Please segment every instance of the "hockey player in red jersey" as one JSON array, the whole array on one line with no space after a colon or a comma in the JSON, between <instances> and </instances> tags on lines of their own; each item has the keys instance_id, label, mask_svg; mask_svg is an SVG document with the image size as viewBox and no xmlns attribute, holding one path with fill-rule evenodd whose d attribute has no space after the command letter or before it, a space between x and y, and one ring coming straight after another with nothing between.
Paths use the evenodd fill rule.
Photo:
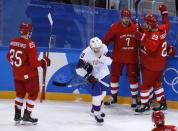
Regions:
<instances>
[{"instance_id":1,"label":"hockey player in red jersey","mask_svg":"<svg viewBox=\"0 0 178 131\"><path fill-rule=\"evenodd\" d=\"M167 57L170 55L174 56L175 54L175 48L167 43L167 33L169 29L168 12L165 5L160 5L160 11L162 16L162 20L163 24L159 25L158 24L157 18L155 15L151 14L147 14L144 18L144 23L143 32L137 32L136 31L135 36L139 41L140 39L141 49L141 54L142 74L143 82L141 85L141 94L140 92L141 100L141 104L140 108L136 109L135 112L140 113L146 112L150 110L149 101L149 97L150 93L149 90L152 86L153 87L157 102L159 103L158 107L153 108L153 110L157 111L158 110L166 110L167 106L164 94L164 90L161 84L161 81L162 73L166 65L167 61Z\"/></svg>"},{"instance_id":2,"label":"hockey player in red jersey","mask_svg":"<svg viewBox=\"0 0 178 131\"><path fill-rule=\"evenodd\" d=\"M20 32L21 36L17 38L12 39L10 42L7 58L11 65L13 73L14 78L15 90L16 94L15 103L15 115L14 120L17 124L18 123L22 120L25 122L30 122L34 123L38 122L38 118L33 118L31 117L31 113L34 107L35 101L37 99L39 91L39 79L37 67L41 67L43 68L47 66L50 66L50 59L46 57L42 59L39 62L35 43L30 39L32 32L32 25L29 23L22 23L20 26ZM25 107L23 118L21 116L21 112L23 105L23 101L27 92L28 98L26 102L26 109Z\"/></svg>"},{"instance_id":3,"label":"hockey player in red jersey","mask_svg":"<svg viewBox=\"0 0 178 131\"><path fill-rule=\"evenodd\" d=\"M152 113L152 120L155 126L155 128L150 131L177 131L177 130L176 126L172 125L165 125L165 117L163 112L159 111L156 111Z\"/></svg>"},{"instance_id":4,"label":"hockey player in red jersey","mask_svg":"<svg viewBox=\"0 0 178 131\"><path fill-rule=\"evenodd\" d=\"M112 25L109 30L105 35L103 41L107 46L113 40L114 44L112 51L112 57L113 61L111 67L111 85L110 83L111 89L111 94L112 96L110 100L104 103L105 105L109 105L113 103L117 103L117 97L119 85L118 81L119 81L124 65L126 66L127 70L127 76L130 83L130 87L132 98L132 102L131 107L136 107L137 105L138 84L138 54L136 40L134 34L136 30L136 24L134 24L131 20L131 12L127 8L123 8L125 9L122 9L121 14L122 20L116 23L112 24Z\"/></svg>"}]
</instances>

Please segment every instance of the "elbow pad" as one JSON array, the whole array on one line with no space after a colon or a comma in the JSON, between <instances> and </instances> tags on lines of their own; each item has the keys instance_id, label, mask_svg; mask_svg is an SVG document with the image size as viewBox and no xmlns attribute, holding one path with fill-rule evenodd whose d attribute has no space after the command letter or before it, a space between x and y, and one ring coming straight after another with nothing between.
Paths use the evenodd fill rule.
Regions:
<instances>
[{"instance_id":1,"label":"elbow pad","mask_svg":"<svg viewBox=\"0 0 178 131\"><path fill-rule=\"evenodd\" d=\"M78 63L76 68L84 68L82 69L87 70L85 71L89 74L93 71L93 67L90 63L83 61L85 60L80 59Z\"/></svg>"}]
</instances>

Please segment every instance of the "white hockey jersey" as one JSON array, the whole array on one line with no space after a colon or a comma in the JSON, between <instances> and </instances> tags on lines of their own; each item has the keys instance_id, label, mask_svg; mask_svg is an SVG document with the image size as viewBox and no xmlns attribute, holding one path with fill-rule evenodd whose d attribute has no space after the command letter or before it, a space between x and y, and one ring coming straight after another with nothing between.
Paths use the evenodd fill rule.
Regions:
<instances>
[{"instance_id":1,"label":"white hockey jersey","mask_svg":"<svg viewBox=\"0 0 178 131\"><path fill-rule=\"evenodd\" d=\"M110 74L110 72L108 68L108 65L110 65L112 61L113 60L109 57L105 56L105 55L108 51L108 50L107 46L103 44L103 45L100 50L101 52L101 56L102 57L98 58L89 46L81 53L80 58L81 59L86 62L87 62L93 66L93 70L91 74L92 75L99 80L103 79L106 76ZM86 70L85 70L82 68L77 68L76 70L77 74L83 77L87 74Z\"/></svg>"}]
</instances>

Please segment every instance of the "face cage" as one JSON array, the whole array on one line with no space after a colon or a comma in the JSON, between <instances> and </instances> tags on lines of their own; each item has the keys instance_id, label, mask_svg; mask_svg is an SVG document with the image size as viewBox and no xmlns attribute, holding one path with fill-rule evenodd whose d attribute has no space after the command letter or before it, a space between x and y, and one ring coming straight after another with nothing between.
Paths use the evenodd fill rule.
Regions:
<instances>
[{"instance_id":1,"label":"face cage","mask_svg":"<svg viewBox=\"0 0 178 131\"><path fill-rule=\"evenodd\" d=\"M32 31L31 31L27 34L29 39L30 37L31 39L32 33Z\"/></svg>"},{"instance_id":2,"label":"face cage","mask_svg":"<svg viewBox=\"0 0 178 131\"><path fill-rule=\"evenodd\" d=\"M22 36L28 36L26 37L31 38L32 35L32 31L29 31L29 32L25 34L21 32L20 31L21 35Z\"/></svg>"},{"instance_id":3,"label":"face cage","mask_svg":"<svg viewBox=\"0 0 178 131\"><path fill-rule=\"evenodd\" d=\"M95 48L94 48L90 46L90 47L94 53L97 57L101 57L101 47Z\"/></svg>"},{"instance_id":4,"label":"face cage","mask_svg":"<svg viewBox=\"0 0 178 131\"><path fill-rule=\"evenodd\" d=\"M145 21L143 25L146 30L150 32L152 30L151 25L146 22Z\"/></svg>"},{"instance_id":5,"label":"face cage","mask_svg":"<svg viewBox=\"0 0 178 131\"><path fill-rule=\"evenodd\" d=\"M122 23L127 26L130 25L131 21L131 18L129 17L122 17Z\"/></svg>"},{"instance_id":6,"label":"face cage","mask_svg":"<svg viewBox=\"0 0 178 131\"><path fill-rule=\"evenodd\" d=\"M154 126L156 127L163 126L165 122L163 121L158 123L154 122Z\"/></svg>"},{"instance_id":7,"label":"face cage","mask_svg":"<svg viewBox=\"0 0 178 131\"><path fill-rule=\"evenodd\" d=\"M99 53L101 48L102 47L97 47L99 48L92 48L93 52L95 53Z\"/></svg>"}]
</instances>

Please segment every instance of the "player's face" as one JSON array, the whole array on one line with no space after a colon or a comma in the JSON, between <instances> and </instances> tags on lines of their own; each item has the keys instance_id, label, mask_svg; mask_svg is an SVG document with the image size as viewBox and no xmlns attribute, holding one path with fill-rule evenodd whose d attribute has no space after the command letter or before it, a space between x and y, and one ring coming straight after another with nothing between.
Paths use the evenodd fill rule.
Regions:
<instances>
[{"instance_id":1,"label":"player's face","mask_svg":"<svg viewBox=\"0 0 178 131\"><path fill-rule=\"evenodd\" d=\"M100 48L93 48L94 53L99 53L100 52Z\"/></svg>"},{"instance_id":2,"label":"player's face","mask_svg":"<svg viewBox=\"0 0 178 131\"><path fill-rule=\"evenodd\" d=\"M151 25L150 25L146 22L145 21L143 25L146 30L150 32L152 30Z\"/></svg>"},{"instance_id":3,"label":"player's face","mask_svg":"<svg viewBox=\"0 0 178 131\"><path fill-rule=\"evenodd\" d=\"M164 121L163 121L159 123L154 123L155 127L163 126L164 125Z\"/></svg>"},{"instance_id":4,"label":"player's face","mask_svg":"<svg viewBox=\"0 0 178 131\"><path fill-rule=\"evenodd\" d=\"M20 35L26 38L26 39L30 39L32 35L32 32L28 32L27 34L22 34Z\"/></svg>"},{"instance_id":5,"label":"player's face","mask_svg":"<svg viewBox=\"0 0 178 131\"><path fill-rule=\"evenodd\" d=\"M32 32L30 32L27 34L29 39L30 37L31 39L32 33Z\"/></svg>"},{"instance_id":6,"label":"player's face","mask_svg":"<svg viewBox=\"0 0 178 131\"><path fill-rule=\"evenodd\" d=\"M122 18L122 22L125 26L129 26L131 22L131 21L130 17L124 17Z\"/></svg>"},{"instance_id":7,"label":"player's face","mask_svg":"<svg viewBox=\"0 0 178 131\"><path fill-rule=\"evenodd\" d=\"M93 52L95 53L97 57L100 57L101 55L101 47L97 48L92 48Z\"/></svg>"}]
</instances>

